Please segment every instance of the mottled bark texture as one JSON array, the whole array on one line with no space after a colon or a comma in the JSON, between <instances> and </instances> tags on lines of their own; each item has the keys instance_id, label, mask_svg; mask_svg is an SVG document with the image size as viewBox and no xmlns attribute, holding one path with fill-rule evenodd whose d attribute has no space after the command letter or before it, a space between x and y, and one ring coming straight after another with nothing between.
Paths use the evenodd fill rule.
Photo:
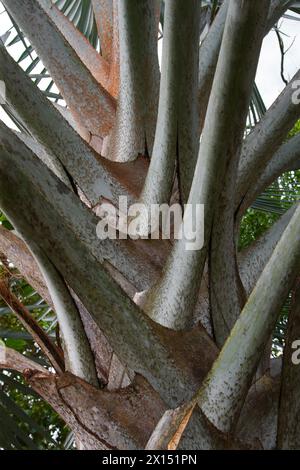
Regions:
<instances>
[{"instance_id":1,"label":"mottled bark texture","mask_svg":"<svg viewBox=\"0 0 300 470\"><path fill-rule=\"evenodd\" d=\"M196 0L188 0L184 2L177 0L166 0L165 8L164 36L158 114L153 148L150 165L141 197L141 201L148 205L168 203L170 198L177 164L177 171L181 202L186 203L187 201L196 163L198 146L200 136L198 129L198 116L196 100L198 77L198 53L197 46L199 42L200 24L200 3Z\"/></svg>"},{"instance_id":2,"label":"mottled bark texture","mask_svg":"<svg viewBox=\"0 0 300 470\"><path fill-rule=\"evenodd\" d=\"M202 129L204 124L209 98L214 77L223 34L228 7L230 0L224 0L207 34L201 44L199 52L199 76L198 97L200 117L200 128ZM286 1L282 0L272 0L270 4L269 12L266 24L265 34L268 34L272 27L277 23L280 18L286 11L293 2L293 0Z\"/></svg>"},{"instance_id":3,"label":"mottled bark texture","mask_svg":"<svg viewBox=\"0 0 300 470\"><path fill-rule=\"evenodd\" d=\"M25 0L20 8L19 1L9 0L3 4L16 20L33 45L55 82L79 125L91 137L103 138L110 130L114 122L115 106L114 100L99 83L67 39L58 28L53 16L47 15L45 7L54 8L49 0Z\"/></svg>"},{"instance_id":4,"label":"mottled bark texture","mask_svg":"<svg viewBox=\"0 0 300 470\"><path fill-rule=\"evenodd\" d=\"M246 299L238 271L235 238L234 201L236 181L240 156L240 152L250 98L249 91L254 80L270 2L258 2L260 4L248 3L248 10L237 4L234 9L231 2L228 10L222 46L225 50L226 41L233 50L235 43L239 43L239 49L234 51L234 62L230 65L238 78L234 84L236 95L231 101L240 113L240 128L235 121L231 130L232 136L227 146L223 147L223 157L226 168L222 176L222 188L216 203L212 229L210 260L210 272L211 276L210 287L211 304L214 333L217 344L220 348L224 343L240 313ZM235 35L232 27L244 14L244 19L236 29ZM245 49L247 49L247 67L243 67L243 58ZM227 60L225 51L221 48L220 56ZM246 30L246 36L240 33Z\"/></svg>"},{"instance_id":5,"label":"mottled bark texture","mask_svg":"<svg viewBox=\"0 0 300 470\"><path fill-rule=\"evenodd\" d=\"M224 185L225 177L229 177L231 169L233 179L227 184L234 185L234 166L230 168L231 161L235 164L244 129L253 80L257 64L262 37L262 32L268 5L257 2L257 16L253 14L248 4L243 3L242 8L239 2L231 2L228 16L226 32L223 38L220 54L204 127L198 158L188 202L190 204L204 204L205 212L204 235L204 247L200 250L186 251L187 240L184 235L175 245L167 262L162 279L151 293L148 304L149 315L156 321L166 326L177 329L185 328L191 325L193 312L209 245L214 213L221 198L221 191ZM201 231L202 219L194 222L194 230ZM234 264L233 252L231 248L229 259ZM252 37L250 48L248 42L248 36ZM227 237L231 236L227 229ZM245 52L245 43L248 44Z\"/></svg>"},{"instance_id":6,"label":"mottled bark texture","mask_svg":"<svg viewBox=\"0 0 300 470\"><path fill-rule=\"evenodd\" d=\"M300 445L299 439L300 427L300 422L299 418L300 414L299 389L300 383L299 354L295 354L299 351L300 325L300 280L299 276L292 292L292 301L287 333L285 350L283 363L282 380L280 396L280 402L278 422L278 440L277 444L280 449L299 449Z\"/></svg>"},{"instance_id":7,"label":"mottled bark texture","mask_svg":"<svg viewBox=\"0 0 300 470\"><path fill-rule=\"evenodd\" d=\"M286 135L300 116L299 102L292 99L299 71L249 135L245 133L246 119L263 37L293 2L224 0L213 19L209 8L198 0L166 0L161 26L159 0L91 0L100 43L96 51L50 0L2 1L39 55L69 107L52 104L18 66L0 41L0 79L6 83L6 105L22 125L22 132L14 132L0 122L0 207L15 228L12 232L0 225L0 254L6 266L8 260L56 312L64 351L54 345L11 291L8 277L0 279L0 294L22 322L56 370L46 368L0 344L0 368L13 369L23 375L30 386L60 414L84 449L260 449L299 448L299 369L292 361L299 338L299 283L300 261L300 203L296 203L256 241L237 254L236 243L241 217L254 199L285 171L300 169L299 135L288 140ZM187 250L188 237L185 230L183 240L156 240L144 239L98 239L96 229L102 204L118 205L118 196L128 196L128 205L141 200L147 204L175 202L205 205L204 227L199 218L192 229L204 234L204 247L193 251ZM270 360L270 342L282 305L292 289L292 304L283 359ZM158 30L164 30L161 74L158 63ZM183 227L189 216L185 209Z\"/></svg>"},{"instance_id":8,"label":"mottled bark texture","mask_svg":"<svg viewBox=\"0 0 300 470\"><path fill-rule=\"evenodd\" d=\"M120 65L120 87L115 125L111 134L104 143L103 154L115 161L126 162L136 159L138 155L145 155L146 151L151 155L152 151L157 113L159 81L159 71L157 47L159 4L158 0L118 0L119 48L121 58Z\"/></svg>"}]
</instances>

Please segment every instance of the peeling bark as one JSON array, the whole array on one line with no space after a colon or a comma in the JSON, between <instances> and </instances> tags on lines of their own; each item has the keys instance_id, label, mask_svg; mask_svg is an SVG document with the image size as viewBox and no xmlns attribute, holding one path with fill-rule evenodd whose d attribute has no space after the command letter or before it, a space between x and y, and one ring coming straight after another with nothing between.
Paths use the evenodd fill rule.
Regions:
<instances>
[{"instance_id":1,"label":"peeling bark","mask_svg":"<svg viewBox=\"0 0 300 470\"><path fill-rule=\"evenodd\" d=\"M29 359L13 350L0 346L0 368L8 368L17 370L24 375L27 381L38 394L50 404L72 430L85 449L101 450L108 449L138 449L144 447L159 417L165 410L165 406L157 394L142 377L136 377L134 384L126 389L116 392L110 392L104 389L98 390L72 374L66 373L60 377L56 376Z\"/></svg>"},{"instance_id":2,"label":"peeling bark","mask_svg":"<svg viewBox=\"0 0 300 470\"><path fill-rule=\"evenodd\" d=\"M164 414L156 426L146 446L146 450L176 450L183 433L195 406L196 402L191 401L174 410L167 410Z\"/></svg>"},{"instance_id":3,"label":"peeling bark","mask_svg":"<svg viewBox=\"0 0 300 470\"><path fill-rule=\"evenodd\" d=\"M164 410L164 405L157 394L151 388L144 379L138 377L133 385L126 389L116 392L111 392L104 390L98 390L70 374L66 374L60 378L43 374L34 374L28 380L29 384L57 411L79 439L85 449L110 449L131 450L143 448L155 424L155 421Z\"/></svg>"}]
</instances>

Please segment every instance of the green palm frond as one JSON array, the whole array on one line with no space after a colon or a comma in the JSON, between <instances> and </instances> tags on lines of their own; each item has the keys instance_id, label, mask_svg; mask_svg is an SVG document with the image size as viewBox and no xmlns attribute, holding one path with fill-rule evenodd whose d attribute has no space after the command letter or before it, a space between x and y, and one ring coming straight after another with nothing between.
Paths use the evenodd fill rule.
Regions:
<instances>
[{"instance_id":1,"label":"green palm frond","mask_svg":"<svg viewBox=\"0 0 300 470\"><path fill-rule=\"evenodd\" d=\"M300 170L286 173L281 176L261 195L260 195L252 205L252 208L258 210L268 212L274 214L281 215L295 203L300 200Z\"/></svg>"},{"instance_id":2,"label":"green palm frond","mask_svg":"<svg viewBox=\"0 0 300 470\"><path fill-rule=\"evenodd\" d=\"M255 82L254 84L249 109L247 120L247 133L249 133L252 129L260 120L262 118L266 111L266 107L264 103L263 99Z\"/></svg>"},{"instance_id":3,"label":"green palm frond","mask_svg":"<svg viewBox=\"0 0 300 470\"><path fill-rule=\"evenodd\" d=\"M0 370L0 448L18 450L57 449L61 448L71 449L73 445L73 439L54 411L25 383L23 378L14 371ZM49 364L29 333L25 331L8 306L0 299L0 342L18 351L44 367L49 368ZM10 265L10 286L14 293L31 314L52 340L56 340L57 317L53 311L33 288L22 278L12 265ZM13 228L2 213L0 213L0 224L11 230ZM0 276L3 269L0 262Z\"/></svg>"},{"instance_id":4,"label":"green palm frond","mask_svg":"<svg viewBox=\"0 0 300 470\"><path fill-rule=\"evenodd\" d=\"M94 48L98 48L99 41L91 0L52 0L54 4L58 7L58 9L68 17L82 34L86 37ZM7 44L7 48L19 42L22 42L24 49L18 60L19 63L28 57L32 57L33 47L27 43L29 42L24 36L22 32L11 16L7 13L12 23L12 29L14 33L13 39Z\"/></svg>"},{"instance_id":5,"label":"green palm frond","mask_svg":"<svg viewBox=\"0 0 300 470\"><path fill-rule=\"evenodd\" d=\"M30 387L25 384L23 379L14 372L9 370L0 372L0 448L16 450L28 450L55 449L60 447L59 442L54 438L55 432L55 428L46 424L42 416L51 413L49 408ZM65 435L68 431L64 431L62 438L66 442L66 446L71 444L66 440ZM72 448L67 447L62 448Z\"/></svg>"},{"instance_id":6,"label":"green palm frond","mask_svg":"<svg viewBox=\"0 0 300 470\"><path fill-rule=\"evenodd\" d=\"M54 83L47 71L42 65L40 59L31 45L7 10L6 12L11 22L11 26L9 30L11 39L6 42L6 47L10 48L18 43L22 43L23 49L17 61L21 66L27 61L27 65L24 70L40 88L48 98L57 103L63 99L54 87ZM91 0L52 0L55 5L70 19L77 28L89 41L95 49L99 49L100 45L97 29L92 6ZM2 107L14 124L20 131L28 133L27 129L25 128L11 109L6 105Z\"/></svg>"},{"instance_id":7,"label":"green palm frond","mask_svg":"<svg viewBox=\"0 0 300 470\"><path fill-rule=\"evenodd\" d=\"M81 33L87 38L94 48L97 48L99 41L91 0L55 0L54 2L59 9L70 19Z\"/></svg>"},{"instance_id":8,"label":"green palm frond","mask_svg":"<svg viewBox=\"0 0 300 470\"><path fill-rule=\"evenodd\" d=\"M34 49L9 13L6 12L12 24L10 31L12 38L10 41L6 41L6 47L10 48L18 43L22 43L23 49L17 61L21 65L29 60L28 66L24 67L25 71L42 90L47 97L57 102L63 99L60 94L53 90L54 84L46 69L42 66L39 58ZM99 40L91 0L52 0L55 5L70 19L77 28L89 41L96 50L99 46ZM20 127L20 123L9 109L5 109L14 123L20 130L25 130Z\"/></svg>"}]
</instances>

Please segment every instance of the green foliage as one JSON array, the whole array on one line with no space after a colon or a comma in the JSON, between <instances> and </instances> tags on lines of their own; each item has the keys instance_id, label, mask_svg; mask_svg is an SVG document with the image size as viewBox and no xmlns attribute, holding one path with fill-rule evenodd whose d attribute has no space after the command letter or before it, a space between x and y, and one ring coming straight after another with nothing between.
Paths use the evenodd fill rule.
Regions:
<instances>
[{"instance_id":1,"label":"green foliage","mask_svg":"<svg viewBox=\"0 0 300 470\"><path fill-rule=\"evenodd\" d=\"M3 409L0 413L0 427L4 427L5 424L2 420L7 413L14 421L16 430L30 436L32 444L35 448L46 449L63 448L63 444L69 432L67 428L55 412L51 409L49 405L45 402L26 385L23 378L19 375L11 371L0 372L0 405ZM16 350L20 353L29 357L33 360L47 367L48 363L38 347L9 309L0 300L0 337L5 345ZM34 303L29 305L32 314L36 319L41 318L40 325L48 328L53 323L45 318L45 311L50 310L44 302L23 279L17 279L17 290L19 299L27 306L28 299L32 299ZM25 448L29 448L29 443L21 441L20 448ZM16 444L11 448L19 448ZM0 447L2 446L0 435ZM24 291L24 297L22 297Z\"/></svg>"},{"instance_id":2,"label":"green foliage","mask_svg":"<svg viewBox=\"0 0 300 470\"><path fill-rule=\"evenodd\" d=\"M83 35L87 38L94 48L97 48L99 41L94 15L91 3L91 0L54 0L54 2L59 9L69 18Z\"/></svg>"},{"instance_id":3,"label":"green foliage","mask_svg":"<svg viewBox=\"0 0 300 470\"><path fill-rule=\"evenodd\" d=\"M23 378L18 374L10 371L0 372L0 405L14 420L17 431L22 431L29 435L34 447L42 449L56 449L63 448L64 442L69 432L67 428L62 421L46 402L45 402L26 385ZM13 314L0 301L0 336L5 345L16 350L20 353L29 357L33 360L47 367L48 363L38 347L32 340L32 339L25 331ZM44 317L45 303L42 301L40 310L34 303L31 312L35 318ZM25 294L23 301L28 299L28 292L30 289L34 292L32 288L22 280L22 284L24 288ZM41 326L50 325L44 318L39 322ZM4 423L2 422L3 414L0 413L0 427L4 427ZM23 443L20 448L28 448L28 443ZM21 287L18 286L19 292L18 297L22 297ZM37 294L35 293L33 297L36 301ZM0 447L2 446L0 435Z\"/></svg>"},{"instance_id":4,"label":"green foliage","mask_svg":"<svg viewBox=\"0 0 300 470\"><path fill-rule=\"evenodd\" d=\"M26 385L23 378L14 372L10 371L5 371L0 374L0 405L5 406L8 413L14 420L19 430L29 436L34 447L41 449L58 449L63 448L66 437L67 438L69 431L57 414L53 412L49 405L45 402L31 389Z\"/></svg>"},{"instance_id":5,"label":"green foliage","mask_svg":"<svg viewBox=\"0 0 300 470\"><path fill-rule=\"evenodd\" d=\"M45 95L53 101L63 103L63 98L55 87L54 82L49 75L46 69L42 67L41 62L34 49L11 16L6 11L11 22L11 27L9 30L12 38L7 42L6 47L11 47L22 42L23 49L17 61L21 65L25 71L41 89ZM52 0L59 10L66 15L69 19L88 40L95 49L100 50L100 43L93 11L92 7L91 0ZM5 111L20 130L27 132L12 111L7 105L2 105ZM25 67L23 66L24 62L30 58L30 63Z\"/></svg>"},{"instance_id":6,"label":"green foliage","mask_svg":"<svg viewBox=\"0 0 300 470\"><path fill-rule=\"evenodd\" d=\"M58 416L25 382L21 375L11 371L0 371L0 448L11 449L59 449L72 447L72 439L67 428ZM273 183L254 203L248 210L241 221L238 249L240 250L248 246L262 235L300 196L300 171L285 173ZM40 350L5 303L0 298L0 341L48 368L49 365ZM12 276L11 287L14 293L49 335L55 339L57 320L54 313L39 295L19 274L11 265ZM75 25L85 36L95 48L99 49L99 39L90 0L53 0L58 7ZM52 90L54 84L46 69L39 70L39 58L11 17L13 35L8 44L9 48L21 42L24 48L18 60L21 65L28 57L32 60L26 68L26 73L39 85L47 80L47 85L42 87L46 96L57 101L61 96ZM290 295L283 309L274 334L272 352L274 356L281 354L283 348L291 297ZM248 131L259 121L266 111L263 101L255 84L248 116ZM221 2L214 0L202 3L211 9L211 17L214 17ZM0 211L0 224L10 230L14 228ZM288 139L300 132L300 119L288 136ZM5 107L6 111L18 127L22 127L10 110ZM297 1L294 11L300 12ZM161 22L163 26L163 8L161 14ZM2 267L0 262L0 276Z\"/></svg>"},{"instance_id":7,"label":"green foliage","mask_svg":"<svg viewBox=\"0 0 300 470\"><path fill-rule=\"evenodd\" d=\"M245 248L264 233L279 217L283 213L296 202L300 199L300 170L285 173L278 178L270 187L265 190L263 194L258 197L251 207L246 212L241 222L239 242L238 246L239 250ZM300 132L300 119L288 134L287 139L289 139Z\"/></svg>"},{"instance_id":8,"label":"green foliage","mask_svg":"<svg viewBox=\"0 0 300 470\"><path fill-rule=\"evenodd\" d=\"M269 229L280 216L283 213L296 202L300 200L300 170L285 173L278 178L254 203L251 208L248 209L241 222L238 249L240 250L247 247ZM274 332L272 346L272 355L276 357L282 354L284 346L284 342L291 302L291 293L290 293L283 307ZM288 135L288 139L294 136L300 132L300 119Z\"/></svg>"},{"instance_id":9,"label":"green foliage","mask_svg":"<svg viewBox=\"0 0 300 470\"><path fill-rule=\"evenodd\" d=\"M8 429L7 433L0 433L0 448L13 449L63 449L70 432L63 422L47 403L38 396L25 382L21 375L11 371L0 371L0 429ZM9 347L45 366L50 367L42 352L23 327L7 305L0 299L0 341ZM55 339L55 331L57 324L56 315L34 289L22 278L14 267L10 264L10 271L12 275L10 282L10 288L22 303L45 330ZM4 215L0 212L0 223L8 229L14 229ZM0 277L5 269L0 262ZM72 440L67 442L72 446Z\"/></svg>"},{"instance_id":10,"label":"green foliage","mask_svg":"<svg viewBox=\"0 0 300 470\"><path fill-rule=\"evenodd\" d=\"M245 215L242 220L240 230L240 234L238 250L242 250L248 246L262 235L266 230L272 226L279 216L277 214L265 212L251 208L250 208Z\"/></svg>"},{"instance_id":11,"label":"green foliage","mask_svg":"<svg viewBox=\"0 0 300 470\"><path fill-rule=\"evenodd\" d=\"M300 118L296 123L292 130L290 131L288 135L288 139L296 135L300 132Z\"/></svg>"}]
</instances>

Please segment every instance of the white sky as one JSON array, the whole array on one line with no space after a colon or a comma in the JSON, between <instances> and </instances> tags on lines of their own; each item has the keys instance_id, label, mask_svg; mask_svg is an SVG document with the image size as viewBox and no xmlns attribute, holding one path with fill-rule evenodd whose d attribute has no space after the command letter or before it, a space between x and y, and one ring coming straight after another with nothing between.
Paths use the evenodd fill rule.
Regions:
<instances>
[{"instance_id":1,"label":"white sky","mask_svg":"<svg viewBox=\"0 0 300 470\"><path fill-rule=\"evenodd\" d=\"M280 76L280 66L281 56L276 33L272 30L264 40L256 78L256 82L267 107L269 107L283 89L285 85ZM291 79L300 67L300 21L291 20L287 19L283 19L280 23L280 30L286 34L281 36L285 44L285 51L291 46L285 57L285 76L288 80Z\"/></svg>"},{"instance_id":2,"label":"white sky","mask_svg":"<svg viewBox=\"0 0 300 470\"><path fill-rule=\"evenodd\" d=\"M276 98L285 86L280 75L280 63L281 57L277 38L275 32L271 31L265 39L263 45L257 73L256 82L265 103L268 108ZM291 46L285 57L285 76L289 81L300 67L300 22L288 19L283 19L280 24L280 30L286 35L282 35L285 45L285 50ZM5 13L0 14L0 35L3 35L10 28L11 24L9 19ZM15 59L19 57L23 50L23 44L18 44L9 48L10 52ZM0 116L6 123L11 124L2 109L0 107ZM23 68L30 63L30 58L22 62ZM159 51L161 55L161 45L162 41L159 41ZM42 84L46 87L48 83L45 79ZM0 13L3 9L0 1ZM14 37L12 33L11 39Z\"/></svg>"}]
</instances>

